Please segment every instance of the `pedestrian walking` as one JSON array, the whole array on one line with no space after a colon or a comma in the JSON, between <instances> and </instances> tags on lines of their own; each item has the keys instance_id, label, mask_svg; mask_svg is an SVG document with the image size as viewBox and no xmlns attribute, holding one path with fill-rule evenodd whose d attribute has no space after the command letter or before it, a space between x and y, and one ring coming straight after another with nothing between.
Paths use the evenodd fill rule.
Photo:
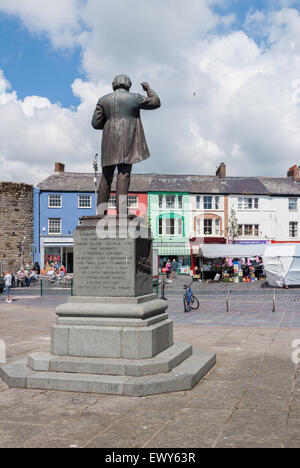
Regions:
<instances>
[{"instance_id":1,"label":"pedestrian walking","mask_svg":"<svg viewBox=\"0 0 300 468\"><path fill-rule=\"evenodd\" d=\"M178 264L176 260L177 259L173 259L171 266L171 279L175 279L178 268Z\"/></svg>"},{"instance_id":2,"label":"pedestrian walking","mask_svg":"<svg viewBox=\"0 0 300 468\"><path fill-rule=\"evenodd\" d=\"M5 279L6 298L6 302L8 303L12 303L11 286L12 288L12 279L13 279L11 274L7 271L5 273L4 281Z\"/></svg>"},{"instance_id":3,"label":"pedestrian walking","mask_svg":"<svg viewBox=\"0 0 300 468\"><path fill-rule=\"evenodd\" d=\"M169 283L173 282L170 280L171 268L172 265L171 262L170 258L167 262L165 267L166 269L167 282Z\"/></svg>"}]
</instances>

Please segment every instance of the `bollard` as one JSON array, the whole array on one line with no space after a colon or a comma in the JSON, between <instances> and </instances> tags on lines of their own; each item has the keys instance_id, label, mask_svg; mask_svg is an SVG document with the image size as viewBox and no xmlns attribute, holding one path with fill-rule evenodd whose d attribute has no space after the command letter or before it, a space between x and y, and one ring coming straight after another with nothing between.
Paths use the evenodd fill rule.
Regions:
<instances>
[{"instance_id":1,"label":"bollard","mask_svg":"<svg viewBox=\"0 0 300 468\"><path fill-rule=\"evenodd\" d=\"M273 301L273 305L272 312L275 313L276 311L276 291L274 288Z\"/></svg>"},{"instance_id":2,"label":"bollard","mask_svg":"<svg viewBox=\"0 0 300 468\"><path fill-rule=\"evenodd\" d=\"M166 284L164 279L162 279L161 290L161 299L166 300L165 295L165 284Z\"/></svg>"},{"instance_id":3,"label":"bollard","mask_svg":"<svg viewBox=\"0 0 300 468\"><path fill-rule=\"evenodd\" d=\"M40 283L40 296L43 297L43 281L41 278Z\"/></svg>"},{"instance_id":4,"label":"bollard","mask_svg":"<svg viewBox=\"0 0 300 468\"><path fill-rule=\"evenodd\" d=\"M227 311L227 312L231 312L231 295L232 291L230 290L229 290L226 301Z\"/></svg>"}]
</instances>

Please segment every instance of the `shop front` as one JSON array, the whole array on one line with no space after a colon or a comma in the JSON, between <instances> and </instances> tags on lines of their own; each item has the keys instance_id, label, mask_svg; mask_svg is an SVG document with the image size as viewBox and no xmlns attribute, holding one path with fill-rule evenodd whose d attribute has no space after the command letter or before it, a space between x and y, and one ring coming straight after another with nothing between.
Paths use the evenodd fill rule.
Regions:
<instances>
[{"instance_id":1,"label":"shop front","mask_svg":"<svg viewBox=\"0 0 300 468\"><path fill-rule=\"evenodd\" d=\"M42 237L41 240L41 267L44 268L49 269L53 263L57 262L58 263L65 266L67 273L73 273L73 237L60 238L56 238Z\"/></svg>"},{"instance_id":2,"label":"shop front","mask_svg":"<svg viewBox=\"0 0 300 468\"><path fill-rule=\"evenodd\" d=\"M178 267L178 274L190 274L191 260L191 254L190 245L187 243L154 243L153 247L158 250L159 262L159 269L160 273L165 273L165 266L168 260L171 260L171 262L175 259L177 263Z\"/></svg>"}]
</instances>

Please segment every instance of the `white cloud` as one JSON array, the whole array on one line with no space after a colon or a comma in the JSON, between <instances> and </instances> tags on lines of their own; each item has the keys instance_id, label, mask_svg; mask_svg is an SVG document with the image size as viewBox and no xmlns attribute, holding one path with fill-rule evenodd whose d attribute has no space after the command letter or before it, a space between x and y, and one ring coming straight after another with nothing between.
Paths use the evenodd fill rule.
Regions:
<instances>
[{"instance_id":1,"label":"white cloud","mask_svg":"<svg viewBox=\"0 0 300 468\"><path fill-rule=\"evenodd\" d=\"M68 48L83 43L85 35L81 20L81 12L86 0L60 0L51 1L46 3L40 0L0 0L0 11L4 12L8 14L18 16L31 33L46 33L56 48Z\"/></svg>"},{"instance_id":2,"label":"white cloud","mask_svg":"<svg viewBox=\"0 0 300 468\"><path fill-rule=\"evenodd\" d=\"M73 94L81 99L79 106L73 110L51 103L46 97L30 96L21 101L0 72L0 156L5 178L38 180L48 173L54 161L61 160L67 164L67 170L89 170L93 154L99 151L100 133L93 130L90 124L93 110L99 96L110 92L113 75L123 72L128 73L134 82L133 91L142 92L139 82L147 80L161 96L162 109L143 114L144 127L152 156L147 162L136 166L137 171L213 173L218 162L225 161L229 166L228 173L235 175L284 175L288 167L298 162L300 151L300 61L300 17L292 2L282 2L282 8L249 13L244 31L220 31L233 23L233 14L223 17L212 11L213 0L189 0L189 8L182 2L171 0L144 2L133 0L126 2L119 0L61 0L45 6L38 0L0 0L0 11L18 15L31 32L47 34L54 47L63 48L80 45L82 49L82 69L86 75L86 81L77 78L72 85ZM254 41L260 29L261 44Z\"/></svg>"},{"instance_id":3,"label":"white cloud","mask_svg":"<svg viewBox=\"0 0 300 468\"><path fill-rule=\"evenodd\" d=\"M27 117L31 117L35 116L36 112L36 110L40 109L51 108L51 104L49 100L47 98L43 98L36 96L27 96L21 104L25 115Z\"/></svg>"},{"instance_id":4,"label":"white cloud","mask_svg":"<svg viewBox=\"0 0 300 468\"><path fill-rule=\"evenodd\" d=\"M17 92L0 94L0 154L1 180L21 180L27 182L37 182L48 175L53 169L55 161L67 161L69 170L89 170L89 164L97 144L95 136L89 123L91 119L89 106L80 106L75 110L63 108L58 104L52 104L48 99L35 96L27 97L23 100L18 99Z\"/></svg>"}]
</instances>

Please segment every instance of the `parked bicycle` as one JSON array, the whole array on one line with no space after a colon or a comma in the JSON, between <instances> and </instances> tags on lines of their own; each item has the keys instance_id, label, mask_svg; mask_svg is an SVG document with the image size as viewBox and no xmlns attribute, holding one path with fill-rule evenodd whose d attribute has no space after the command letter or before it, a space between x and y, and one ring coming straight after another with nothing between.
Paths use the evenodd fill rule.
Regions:
<instances>
[{"instance_id":1,"label":"parked bicycle","mask_svg":"<svg viewBox=\"0 0 300 468\"><path fill-rule=\"evenodd\" d=\"M189 312L192 310L197 310L199 307L200 306L199 301L196 296L195 297L191 289L191 287L192 283L189 285L184 285L185 293L183 298L184 306L184 312Z\"/></svg>"}]
</instances>

